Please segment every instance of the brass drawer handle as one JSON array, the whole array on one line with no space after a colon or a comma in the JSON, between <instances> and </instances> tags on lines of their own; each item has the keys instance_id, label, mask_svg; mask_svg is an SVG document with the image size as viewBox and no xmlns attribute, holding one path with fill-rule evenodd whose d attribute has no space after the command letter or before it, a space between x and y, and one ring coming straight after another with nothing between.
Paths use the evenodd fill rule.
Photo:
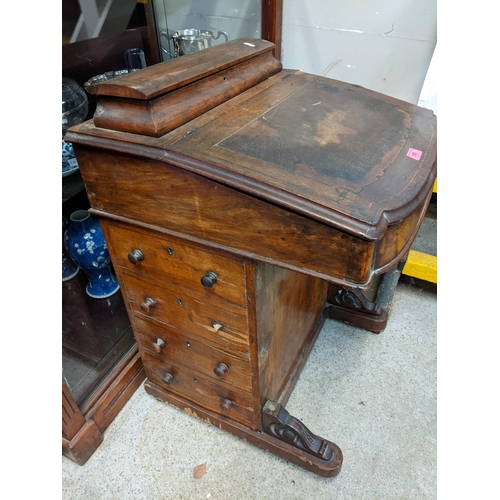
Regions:
<instances>
[{"instance_id":1,"label":"brass drawer handle","mask_svg":"<svg viewBox=\"0 0 500 500\"><path fill-rule=\"evenodd\" d=\"M214 369L214 373L219 377L225 376L223 375L228 372L229 368L225 363L220 362Z\"/></svg>"},{"instance_id":2,"label":"brass drawer handle","mask_svg":"<svg viewBox=\"0 0 500 500\"><path fill-rule=\"evenodd\" d=\"M152 343L152 345L154 349L157 353L160 353L162 348L164 348L166 344L166 342L162 339L157 337L156 342Z\"/></svg>"},{"instance_id":3,"label":"brass drawer handle","mask_svg":"<svg viewBox=\"0 0 500 500\"><path fill-rule=\"evenodd\" d=\"M145 301L140 304L141 309L145 312L150 312L151 309L155 307L157 302L149 297L146 297Z\"/></svg>"},{"instance_id":4,"label":"brass drawer handle","mask_svg":"<svg viewBox=\"0 0 500 500\"><path fill-rule=\"evenodd\" d=\"M220 408L221 410L226 412L229 411L230 408L232 404L232 401L228 399L222 399L220 404Z\"/></svg>"},{"instance_id":5,"label":"brass drawer handle","mask_svg":"<svg viewBox=\"0 0 500 500\"><path fill-rule=\"evenodd\" d=\"M136 249L132 251L134 252L128 254L128 259L133 265L137 265L139 261L145 260L144 259L144 255L140 250Z\"/></svg>"},{"instance_id":6,"label":"brass drawer handle","mask_svg":"<svg viewBox=\"0 0 500 500\"><path fill-rule=\"evenodd\" d=\"M170 383L174 380L174 376L170 373L168 371L165 375L163 380L166 385L170 385Z\"/></svg>"},{"instance_id":7,"label":"brass drawer handle","mask_svg":"<svg viewBox=\"0 0 500 500\"><path fill-rule=\"evenodd\" d=\"M206 273L206 275L201 278L201 284L206 288L211 288L217 281L217 276L214 272L210 271Z\"/></svg>"}]
</instances>

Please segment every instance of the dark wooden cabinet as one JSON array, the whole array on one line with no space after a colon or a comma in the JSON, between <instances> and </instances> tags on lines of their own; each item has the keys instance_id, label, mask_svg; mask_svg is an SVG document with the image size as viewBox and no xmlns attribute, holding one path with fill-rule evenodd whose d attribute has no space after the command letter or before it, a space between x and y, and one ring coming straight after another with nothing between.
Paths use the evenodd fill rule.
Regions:
<instances>
[{"instance_id":1,"label":"dark wooden cabinet","mask_svg":"<svg viewBox=\"0 0 500 500\"><path fill-rule=\"evenodd\" d=\"M338 445L318 436L286 411L285 405L321 327L333 308L360 303L364 313L380 317L380 310L368 297L373 286L405 257L425 214L436 172L436 126L434 114L424 109L353 85L282 68L272 54L274 45L262 40L242 39L148 68L91 88L97 99L95 118L67 132L76 152L93 213L100 218L147 375L146 390L154 396L322 476L331 477L339 473L343 458ZM343 303L331 304L340 291Z\"/></svg>"}]
</instances>

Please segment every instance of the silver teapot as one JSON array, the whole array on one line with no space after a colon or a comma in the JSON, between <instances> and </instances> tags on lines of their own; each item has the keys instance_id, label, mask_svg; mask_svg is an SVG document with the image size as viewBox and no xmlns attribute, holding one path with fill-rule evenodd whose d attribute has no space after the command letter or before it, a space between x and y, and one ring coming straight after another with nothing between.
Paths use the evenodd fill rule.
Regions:
<instances>
[{"instance_id":1,"label":"silver teapot","mask_svg":"<svg viewBox=\"0 0 500 500\"><path fill-rule=\"evenodd\" d=\"M183 55L190 54L213 46L213 40L217 40L222 35L225 39L226 43L229 39L228 34L224 31L219 30L215 38L213 32L208 30L190 29L184 29L177 31L170 36L166 30L160 31L160 37L165 37L168 41L173 40L174 48L174 54L172 54L162 46L162 50L171 57L179 57Z\"/></svg>"}]
</instances>

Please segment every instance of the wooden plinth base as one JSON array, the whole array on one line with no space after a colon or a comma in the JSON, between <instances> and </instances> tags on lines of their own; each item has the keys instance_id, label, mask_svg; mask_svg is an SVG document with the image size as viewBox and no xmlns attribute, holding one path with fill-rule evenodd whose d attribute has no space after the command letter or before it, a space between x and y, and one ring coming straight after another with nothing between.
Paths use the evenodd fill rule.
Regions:
<instances>
[{"instance_id":1,"label":"wooden plinth base","mask_svg":"<svg viewBox=\"0 0 500 500\"><path fill-rule=\"evenodd\" d=\"M320 476L332 478L340 473L343 457L340 447L329 441L323 440L332 450L332 456L327 460L320 459L277 438L263 432L254 431L242 425L222 416L201 408L168 392L164 389L148 380L144 384L146 392L161 401L176 407L195 417L210 423L264 450L274 454Z\"/></svg>"}]
</instances>

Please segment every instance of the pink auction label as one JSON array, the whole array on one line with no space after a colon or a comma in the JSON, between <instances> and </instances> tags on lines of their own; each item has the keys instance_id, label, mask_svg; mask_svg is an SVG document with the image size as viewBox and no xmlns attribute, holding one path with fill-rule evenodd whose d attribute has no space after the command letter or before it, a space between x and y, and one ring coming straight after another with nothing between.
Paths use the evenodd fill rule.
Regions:
<instances>
[{"instance_id":1,"label":"pink auction label","mask_svg":"<svg viewBox=\"0 0 500 500\"><path fill-rule=\"evenodd\" d=\"M415 160L420 160L422 153L422 151L411 148L410 147L407 153L407 156Z\"/></svg>"}]
</instances>

